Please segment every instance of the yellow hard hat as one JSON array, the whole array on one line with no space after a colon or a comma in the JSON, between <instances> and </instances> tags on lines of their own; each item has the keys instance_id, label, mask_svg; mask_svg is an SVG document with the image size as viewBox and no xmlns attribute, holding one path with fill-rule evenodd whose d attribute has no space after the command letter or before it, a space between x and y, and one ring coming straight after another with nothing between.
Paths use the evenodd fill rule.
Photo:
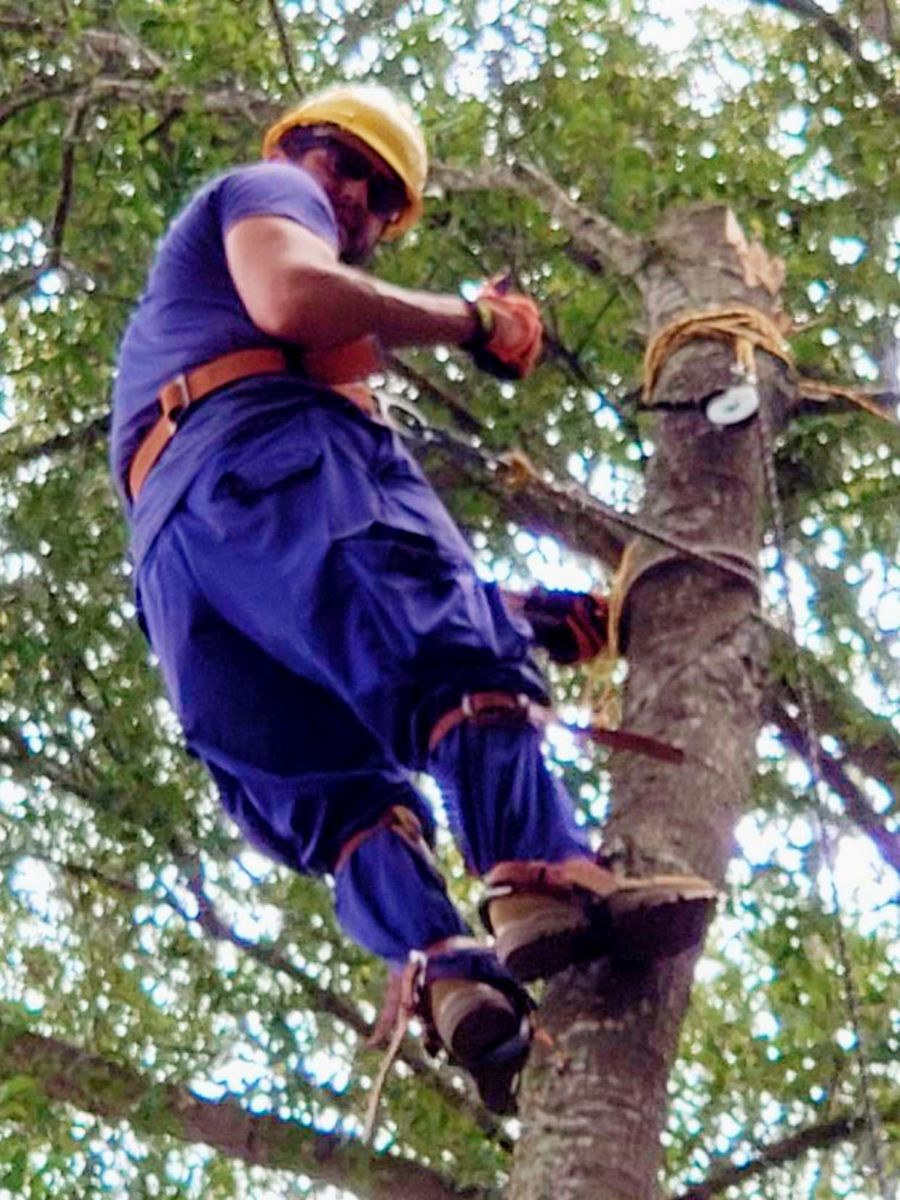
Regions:
<instances>
[{"instance_id":1,"label":"yellow hard hat","mask_svg":"<svg viewBox=\"0 0 900 1200\"><path fill-rule=\"evenodd\" d=\"M294 127L324 124L337 126L362 141L394 170L405 186L408 204L401 214L384 230L383 238L390 240L399 236L418 221L423 209L423 195L428 169L427 150L423 133L411 109L385 88L377 85L348 84L333 86L312 95L272 125L263 136L262 156L267 159L274 154L283 135Z\"/></svg>"}]
</instances>

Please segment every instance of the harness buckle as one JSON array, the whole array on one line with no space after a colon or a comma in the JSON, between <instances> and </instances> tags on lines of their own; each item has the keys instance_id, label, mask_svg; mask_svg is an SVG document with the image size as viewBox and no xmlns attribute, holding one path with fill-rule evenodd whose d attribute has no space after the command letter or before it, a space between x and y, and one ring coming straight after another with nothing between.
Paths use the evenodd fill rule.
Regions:
<instances>
[{"instance_id":1,"label":"harness buckle","mask_svg":"<svg viewBox=\"0 0 900 1200\"><path fill-rule=\"evenodd\" d=\"M176 396L165 405L164 414L174 432L178 426L178 418L190 405L192 401L186 371L181 371L170 380L170 386L174 388Z\"/></svg>"},{"instance_id":2,"label":"harness buckle","mask_svg":"<svg viewBox=\"0 0 900 1200\"><path fill-rule=\"evenodd\" d=\"M523 724L530 722L532 702L526 693L467 693L461 698L460 711L463 717L479 724L505 724L521 722Z\"/></svg>"}]
</instances>

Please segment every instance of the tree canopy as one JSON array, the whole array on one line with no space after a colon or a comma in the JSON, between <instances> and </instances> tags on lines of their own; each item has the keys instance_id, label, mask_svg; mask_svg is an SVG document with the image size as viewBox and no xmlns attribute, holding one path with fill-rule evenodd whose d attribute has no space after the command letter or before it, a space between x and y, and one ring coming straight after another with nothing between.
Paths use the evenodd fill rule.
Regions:
<instances>
[{"instance_id":1,"label":"tree canopy","mask_svg":"<svg viewBox=\"0 0 900 1200\"><path fill-rule=\"evenodd\" d=\"M634 245L650 246L667 210L703 201L725 203L787 268L783 298L802 375L870 390L887 414L897 408L900 323L900 189L897 182L900 19L892 0L706 4L682 16L648 0L290 2L46 0L39 7L7 1L0 8L0 856L0 1125L0 1197L373 1197L495 1200L503 1190L519 1128L481 1110L459 1074L407 1039L386 1084L372 1148L359 1137L379 1057L365 1046L384 987L384 969L339 936L325 885L279 870L242 845L201 770L186 754L134 615L124 525L108 479L106 434L116 347L162 231L202 180L257 153L263 125L303 93L340 77L378 80L407 96L422 115L434 161L423 223L378 256L375 270L399 282L445 292L503 269L542 302L548 331L546 362L524 385L496 384L447 351L398 354L382 386L455 436L427 450L428 469L492 576L505 585L609 586L605 522L566 500L571 483L628 513L640 506L656 419L639 404L646 325L635 285ZM900 1111L897 875L900 871L898 679L900 483L897 426L835 397L806 403L777 440L776 462L789 575L812 684L826 787L820 808L809 784L807 732L797 703L794 630L776 637L753 800L740 824L726 898L702 959L671 1088L663 1194L673 1197L876 1197L861 1082L888 1140L885 1161L896 1170ZM598 834L609 802L605 754L552 735L554 761ZM520 450L554 490L506 488L487 458ZM842 987L838 921L852 966L864 1045L864 1078ZM441 859L473 924L478 893L442 831ZM558 703L577 706L598 680L555 671ZM772 538L765 557L767 605L784 615ZM834 914L827 844L833 846L841 914Z\"/></svg>"}]
</instances>

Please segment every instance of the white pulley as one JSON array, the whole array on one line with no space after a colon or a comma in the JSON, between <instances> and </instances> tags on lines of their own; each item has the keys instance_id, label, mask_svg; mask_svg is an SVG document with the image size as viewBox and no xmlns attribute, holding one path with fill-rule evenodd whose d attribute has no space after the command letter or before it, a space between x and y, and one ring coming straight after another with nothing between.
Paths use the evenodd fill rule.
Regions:
<instances>
[{"instance_id":1,"label":"white pulley","mask_svg":"<svg viewBox=\"0 0 900 1200\"><path fill-rule=\"evenodd\" d=\"M705 406L705 415L710 422L716 425L725 426L738 424L752 417L759 410L759 394L754 382L748 377L711 397Z\"/></svg>"}]
</instances>

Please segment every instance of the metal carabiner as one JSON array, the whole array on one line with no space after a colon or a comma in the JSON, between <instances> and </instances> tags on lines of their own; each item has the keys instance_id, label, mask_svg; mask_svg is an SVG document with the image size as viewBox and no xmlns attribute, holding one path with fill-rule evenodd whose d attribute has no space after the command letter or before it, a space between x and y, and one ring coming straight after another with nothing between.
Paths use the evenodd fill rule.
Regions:
<instances>
[{"instance_id":1,"label":"metal carabiner","mask_svg":"<svg viewBox=\"0 0 900 1200\"><path fill-rule=\"evenodd\" d=\"M428 433L431 427L425 414L411 401L379 392L375 394L379 413L384 423L402 437L410 437L411 435Z\"/></svg>"}]
</instances>

